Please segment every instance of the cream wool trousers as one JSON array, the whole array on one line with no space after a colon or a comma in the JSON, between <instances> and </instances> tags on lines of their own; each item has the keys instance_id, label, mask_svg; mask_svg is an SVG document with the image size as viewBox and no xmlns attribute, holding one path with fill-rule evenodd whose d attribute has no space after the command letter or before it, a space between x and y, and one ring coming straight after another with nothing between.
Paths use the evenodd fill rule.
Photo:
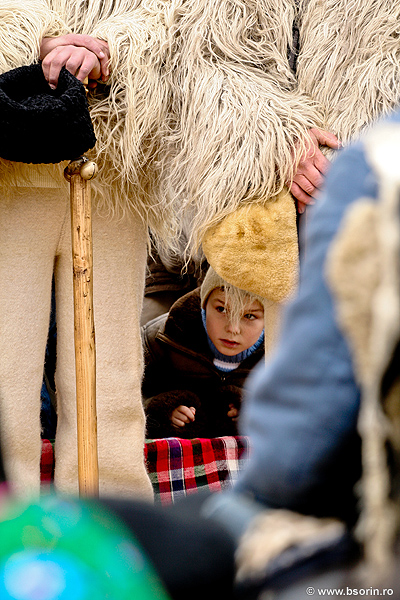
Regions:
<instances>
[{"instance_id":1,"label":"cream wool trousers","mask_svg":"<svg viewBox=\"0 0 400 600\"><path fill-rule=\"evenodd\" d=\"M56 382L58 420L55 450L56 463L55 486L60 492L77 493L77 452L72 260L70 221L69 192L67 184L64 188L19 188L8 196L0 189L0 430L6 470L9 480L18 493L38 493L41 448L40 431L40 394L49 321L52 278L54 271L56 288L57 354ZM152 497L152 487L145 468L143 451L145 423L141 400L142 354L139 324L142 305L147 252L145 227L136 216L127 215L122 219L103 218L93 211L94 311L96 333L98 438L100 494L107 495Z\"/></svg>"}]
</instances>

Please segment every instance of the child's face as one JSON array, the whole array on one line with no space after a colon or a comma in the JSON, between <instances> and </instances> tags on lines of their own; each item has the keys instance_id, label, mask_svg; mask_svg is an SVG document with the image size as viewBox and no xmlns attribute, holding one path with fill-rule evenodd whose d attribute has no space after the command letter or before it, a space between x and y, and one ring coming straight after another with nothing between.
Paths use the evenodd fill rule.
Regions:
<instances>
[{"instance_id":1,"label":"child's face","mask_svg":"<svg viewBox=\"0 0 400 600\"><path fill-rule=\"evenodd\" d=\"M238 322L232 323L229 317L229 304L226 303L224 290L216 289L210 294L205 308L206 312L206 325L208 334L211 340L219 352L227 356L233 356L242 352L251 347L258 339L261 334L264 327L264 311L260 302L256 301L250 301L246 304L242 315Z\"/></svg>"}]
</instances>

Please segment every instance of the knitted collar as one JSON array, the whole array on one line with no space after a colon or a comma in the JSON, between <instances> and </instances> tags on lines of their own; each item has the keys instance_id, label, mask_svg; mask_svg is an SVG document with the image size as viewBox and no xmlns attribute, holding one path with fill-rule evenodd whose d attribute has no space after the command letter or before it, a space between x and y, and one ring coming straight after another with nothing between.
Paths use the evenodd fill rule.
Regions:
<instances>
[{"instance_id":1,"label":"knitted collar","mask_svg":"<svg viewBox=\"0 0 400 600\"><path fill-rule=\"evenodd\" d=\"M213 364L219 370L225 372L229 372L239 367L240 363L247 358L261 346L264 342L264 328L257 341L252 346L238 354L233 356L228 356L219 352L208 335L206 324L206 311L202 307L201 312L202 321L207 338L208 345L214 357Z\"/></svg>"}]
</instances>

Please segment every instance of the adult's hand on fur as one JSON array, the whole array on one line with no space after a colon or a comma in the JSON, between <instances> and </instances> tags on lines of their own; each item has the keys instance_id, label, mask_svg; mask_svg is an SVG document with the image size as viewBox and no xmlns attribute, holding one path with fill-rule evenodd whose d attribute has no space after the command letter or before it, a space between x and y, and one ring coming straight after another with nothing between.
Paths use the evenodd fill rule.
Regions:
<instances>
[{"instance_id":1,"label":"adult's hand on fur","mask_svg":"<svg viewBox=\"0 0 400 600\"><path fill-rule=\"evenodd\" d=\"M196 409L193 407L189 407L181 405L172 411L171 417L171 421L175 426L180 427L184 427L187 423L195 421L195 417Z\"/></svg>"},{"instance_id":2,"label":"adult's hand on fur","mask_svg":"<svg viewBox=\"0 0 400 600\"><path fill-rule=\"evenodd\" d=\"M51 38L43 38L40 48L40 57L42 61L43 72L47 81L52 89L56 88L60 71L63 66L74 75L82 82L87 78L89 79L89 87L95 87L98 79L106 80L109 75L109 69L108 65L110 56L107 42L87 35L73 34Z\"/></svg>"},{"instance_id":3,"label":"adult's hand on fur","mask_svg":"<svg viewBox=\"0 0 400 600\"><path fill-rule=\"evenodd\" d=\"M290 189L291 192L296 199L298 212L303 213L307 205L314 204L313 197L317 190L321 190L330 162L323 154L320 149L320 146L326 146L335 149L339 149L341 145L337 137L333 133L315 128L309 129L309 138L306 143L306 150L300 158Z\"/></svg>"}]
</instances>

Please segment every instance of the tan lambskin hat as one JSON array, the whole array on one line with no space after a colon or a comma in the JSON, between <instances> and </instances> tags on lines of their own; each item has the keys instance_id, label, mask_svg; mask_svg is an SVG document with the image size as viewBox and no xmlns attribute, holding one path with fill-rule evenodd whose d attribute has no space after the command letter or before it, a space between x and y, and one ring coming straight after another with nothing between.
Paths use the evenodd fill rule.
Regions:
<instances>
[{"instance_id":1,"label":"tan lambskin hat","mask_svg":"<svg viewBox=\"0 0 400 600\"><path fill-rule=\"evenodd\" d=\"M218 274L230 284L274 302L280 302L286 299L296 288L298 276L298 242L295 205L292 196L285 190L275 198L267 202L244 205L207 231L202 242L204 253L209 263Z\"/></svg>"}]
</instances>

